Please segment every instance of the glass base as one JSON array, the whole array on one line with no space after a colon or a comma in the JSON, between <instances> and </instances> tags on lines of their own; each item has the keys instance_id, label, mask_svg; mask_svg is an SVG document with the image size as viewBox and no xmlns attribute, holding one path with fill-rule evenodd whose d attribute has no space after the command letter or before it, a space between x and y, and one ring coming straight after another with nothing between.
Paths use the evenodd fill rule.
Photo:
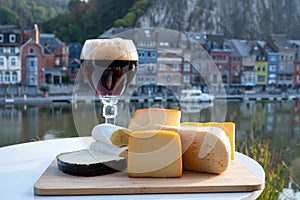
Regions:
<instances>
[{"instance_id":1,"label":"glass base","mask_svg":"<svg viewBox=\"0 0 300 200\"><path fill-rule=\"evenodd\" d=\"M114 96L107 96L103 97L100 97L101 100L103 104L103 115L105 118L105 123L116 124L116 117L118 113L117 105L118 101L119 98Z\"/></svg>"}]
</instances>

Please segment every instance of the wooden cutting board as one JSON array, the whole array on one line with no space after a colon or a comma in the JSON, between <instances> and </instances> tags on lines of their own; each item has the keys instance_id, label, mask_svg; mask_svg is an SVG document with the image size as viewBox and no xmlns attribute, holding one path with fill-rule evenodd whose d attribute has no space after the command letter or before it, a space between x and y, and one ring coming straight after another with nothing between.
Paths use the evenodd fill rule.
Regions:
<instances>
[{"instance_id":1,"label":"wooden cutting board","mask_svg":"<svg viewBox=\"0 0 300 200\"><path fill-rule=\"evenodd\" d=\"M220 175L216 175L204 173L188 172L186 170L181 178L129 178L126 172L120 172L108 175L92 177L82 177L67 175L58 169L56 161L53 162L37 181L34 186L34 192L38 195L90 195L113 194L129 194L164 193L191 193L214 192L246 192L259 190L263 188L262 181L239 162L236 160L231 163L230 168L224 173Z\"/></svg>"}]
</instances>

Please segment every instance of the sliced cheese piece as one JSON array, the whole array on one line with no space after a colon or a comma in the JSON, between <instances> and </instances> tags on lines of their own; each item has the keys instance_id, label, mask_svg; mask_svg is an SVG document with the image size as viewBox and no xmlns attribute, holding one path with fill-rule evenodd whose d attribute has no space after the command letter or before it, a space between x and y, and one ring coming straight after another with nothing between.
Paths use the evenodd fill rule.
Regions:
<instances>
[{"instance_id":1,"label":"sliced cheese piece","mask_svg":"<svg viewBox=\"0 0 300 200\"><path fill-rule=\"evenodd\" d=\"M111 124L107 123L103 123L105 124L100 124L94 127L92 131L92 137L96 140L104 143L111 144L117 146L127 146L128 144L128 136L131 132L129 129Z\"/></svg>"},{"instance_id":2,"label":"sliced cheese piece","mask_svg":"<svg viewBox=\"0 0 300 200\"><path fill-rule=\"evenodd\" d=\"M119 147L109 144L98 141L95 141L90 144L90 149L96 151L111 155L123 157L127 157L127 151L128 147Z\"/></svg>"},{"instance_id":3,"label":"sliced cheese piece","mask_svg":"<svg viewBox=\"0 0 300 200\"><path fill-rule=\"evenodd\" d=\"M126 159L121 157L92 150L88 149L63 153L57 155L57 164L59 169L65 173L72 175L81 176L95 176L114 173L114 172L121 171L125 170L127 166Z\"/></svg>"},{"instance_id":4,"label":"sliced cheese piece","mask_svg":"<svg viewBox=\"0 0 300 200\"><path fill-rule=\"evenodd\" d=\"M128 157L128 173L129 177L178 177L182 176L182 153L180 135L172 131L150 130L144 131L138 131L134 132L129 136Z\"/></svg>"},{"instance_id":5,"label":"sliced cheese piece","mask_svg":"<svg viewBox=\"0 0 300 200\"><path fill-rule=\"evenodd\" d=\"M235 158L235 123L229 122L219 123L221 122L210 122L204 123L188 122L185 122L181 123L181 126L189 126L206 127L217 127L222 129L226 134L230 141L231 147L231 159L234 160Z\"/></svg>"},{"instance_id":6,"label":"sliced cheese piece","mask_svg":"<svg viewBox=\"0 0 300 200\"><path fill-rule=\"evenodd\" d=\"M194 171L211 173L220 174L224 172L229 168L231 161L231 153L230 142L224 131L222 129L215 127L208 127L184 126L180 128L179 132L181 139L183 151L183 166L184 170L189 170Z\"/></svg>"},{"instance_id":7,"label":"sliced cheese piece","mask_svg":"<svg viewBox=\"0 0 300 200\"><path fill-rule=\"evenodd\" d=\"M155 108L151 108L147 109L142 109L136 110L131 120L130 121L128 128L133 131L146 130L152 130L156 129L156 125L177 126L181 125L180 124L181 112L178 110L165 109Z\"/></svg>"}]
</instances>

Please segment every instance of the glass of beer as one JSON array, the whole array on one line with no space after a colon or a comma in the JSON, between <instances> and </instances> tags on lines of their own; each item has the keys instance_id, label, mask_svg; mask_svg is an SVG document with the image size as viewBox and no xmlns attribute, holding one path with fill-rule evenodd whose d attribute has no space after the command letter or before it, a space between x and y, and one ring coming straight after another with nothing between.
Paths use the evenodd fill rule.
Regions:
<instances>
[{"instance_id":1,"label":"glass of beer","mask_svg":"<svg viewBox=\"0 0 300 200\"><path fill-rule=\"evenodd\" d=\"M137 50L132 40L128 40L119 38L114 38L112 39L91 39L85 41L81 54L81 69L95 93L101 100L103 104L103 115L105 118L105 123L116 124L117 108L117 103L119 98L123 93L134 77L137 69L138 61L138 55Z\"/></svg>"}]
</instances>

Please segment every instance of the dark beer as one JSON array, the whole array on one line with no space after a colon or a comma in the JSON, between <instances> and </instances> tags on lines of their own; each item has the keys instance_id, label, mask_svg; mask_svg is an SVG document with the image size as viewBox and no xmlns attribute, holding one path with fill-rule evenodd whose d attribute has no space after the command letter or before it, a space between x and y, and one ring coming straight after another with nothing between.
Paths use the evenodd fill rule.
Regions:
<instances>
[{"instance_id":1,"label":"dark beer","mask_svg":"<svg viewBox=\"0 0 300 200\"><path fill-rule=\"evenodd\" d=\"M134 77L137 69L137 64L138 64L137 60L81 60L81 67L85 76L88 80L88 81L91 86L95 91L96 95L101 96L118 96L122 95L127 86L128 86Z\"/></svg>"}]
</instances>

